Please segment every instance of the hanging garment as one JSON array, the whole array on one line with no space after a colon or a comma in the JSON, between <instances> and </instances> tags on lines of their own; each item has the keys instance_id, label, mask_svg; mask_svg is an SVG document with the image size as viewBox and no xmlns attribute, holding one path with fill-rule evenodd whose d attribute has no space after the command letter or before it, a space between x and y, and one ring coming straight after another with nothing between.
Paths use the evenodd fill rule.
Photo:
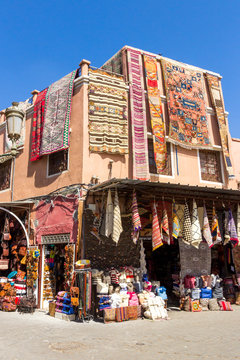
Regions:
<instances>
[{"instance_id":1,"label":"hanging garment","mask_svg":"<svg viewBox=\"0 0 240 360\"><path fill-rule=\"evenodd\" d=\"M182 234L183 236L183 241L186 243L191 244L192 240L191 223L190 215L189 210L189 208L186 202L185 204L184 211L183 228Z\"/></svg>"},{"instance_id":2,"label":"hanging garment","mask_svg":"<svg viewBox=\"0 0 240 360\"><path fill-rule=\"evenodd\" d=\"M112 237L113 241L117 244L119 240L121 234L123 230L122 225L120 209L117 190L116 188L115 193L114 205L113 216L113 226Z\"/></svg>"},{"instance_id":3,"label":"hanging garment","mask_svg":"<svg viewBox=\"0 0 240 360\"><path fill-rule=\"evenodd\" d=\"M237 213L237 234L239 240L240 238L240 204L238 204ZM237 244L240 245L240 242Z\"/></svg>"},{"instance_id":4,"label":"hanging garment","mask_svg":"<svg viewBox=\"0 0 240 360\"><path fill-rule=\"evenodd\" d=\"M213 241L211 233L211 231L209 223L206 208L204 204L204 208L203 223L203 237L207 243L209 247L212 247L213 245Z\"/></svg>"},{"instance_id":5,"label":"hanging garment","mask_svg":"<svg viewBox=\"0 0 240 360\"><path fill-rule=\"evenodd\" d=\"M212 237L213 243L214 245L221 242L222 240L222 239L219 227L218 218L215 209L215 207L213 207L213 211L212 228Z\"/></svg>"},{"instance_id":6,"label":"hanging garment","mask_svg":"<svg viewBox=\"0 0 240 360\"><path fill-rule=\"evenodd\" d=\"M163 245L161 233L160 229L159 224L157 213L156 205L155 200L154 203L152 205L152 245L153 251Z\"/></svg>"},{"instance_id":7,"label":"hanging garment","mask_svg":"<svg viewBox=\"0 0 240 360\"><path fill-rule=\"evenodd\" d=\"M183 232L184 216L184 207L186 207L182 204L176 204L176 214L178 218L180 229L179 233L179 237L182 236L183 236Z\"/></svg>"},{"instance_id":8,"label":"hanging garment","mask_svg":"<svg viewBox=\"0 0 240 360\"><path fill-rule=\"evenodd\" d=\"M113 205L111 193L111 192L110 188L108 191L107 204L106 208L105 225L105 236L109 237L110 236L112 235L113 229Z\"/></svg>"},{"instance_id":9,"label":"hanging garment","mask_svg":"<svg viewBox=\"0 0 240 360\"><path fill-rule=\"evenodd\" d=\"M234 220L231 209L229 209L228 214L228 232L230 237L230 241L234 248L237 244L238 245L239 242L236 230L236 228Z\"/></svg>"},{"instance_id":10,"label":"hanging garment","mask_svg":"<svg viewBox=\"0 0 240 360\"><path fill-rule=\"evenodd\" d=\"M148 100L150 112L151 122L152 127L153 139L154 154L157 171L160 175L164 170L166 168L167 152L165 133L165 124L163 118L162 105L159 88L158 81L158 75L157 60L155 57L144 55L144 60L145 72L147 88Z\"/></svg>"},{"instance_id":11,"label":"hanging garment","mask_svg":"<svg viewBox=\"0 0 240 360\"><path fill-rule=\"evenodd\" d=\"M132 238L134 243L136 244L139 237L139 232L141 228L141 223L140 216L138 211L138 207L136 193L134 189L133 193L132 206L132 221L133 227Z\"/></svg>"},{"instance_id":12,"label":"hanging garment","mask_svg":"<svg viewBox=\"0 0 240 360\"><path fill-rule=\"evenodd\" d=\"M173 201L173 227L172 236L176 239L178 238L180 231L180 225L179 220L177 214L175 201Z\"/></svg>"},{"instance_id":13,"label":"hanging garment","mask_svg":"<svg viewBox=\"0 0 240 360\"><path fill-rule=\"evenodd\" d=\"M198 212L197 205L195 199L193 201L192 221L191 229L192 233L192 240L191 245L197 248L199 248L199 246L202 240L202 238L200 224L198 216Z\"/></svg>"},{"instance_id":14,"label":"hanging garment","mask_svg":"<svg viewBox=\"0 0 240 360\"><path fill-rule=\"evenodd\" d=\"M163 212L161 222L162 237L163 241L170 245L169 225L168 216L166 208L165 202L163 202Z\"/></svg>"}]
</instances>

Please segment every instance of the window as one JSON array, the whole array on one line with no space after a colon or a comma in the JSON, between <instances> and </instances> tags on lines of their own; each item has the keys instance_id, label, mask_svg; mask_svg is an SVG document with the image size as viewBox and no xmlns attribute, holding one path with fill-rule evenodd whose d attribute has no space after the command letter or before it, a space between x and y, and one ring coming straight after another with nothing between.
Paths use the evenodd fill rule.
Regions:
<instances>
[{"instance_id":1,"label":"window","mask_svg":"<svg viewBox=\"0 0 240 360\"><path fill-rule=\"evenodd\" d=\"M153 141L152 139L148 139L148 145L149 163L149 172L152 174L158 174L154 156L154 152ZM164 170L160 175L172 176L172 172L171 155L171 148L170 143L166 143L167 147L167 159L166 166Z\"/></svg>"},{"instance_id":2,"label":"window","mask_svg":"<svg viewBox=\"0 0 240 360\"><path fill-rule=\"evenodd\" d=\"M201 175L201 179L206 181L217 182L222 182L221 166L220 157L220 153L221 152L200 150L199 153L200 161Z\"/></svg>"},{"instance_id":3,"label":"window","mask_svg":"<svg viewBox=\"0 0 240 360\"><path fill-rule=\"evenodd\" d=\"M63 150L49 155L48 160L48 176L50 176L55 175L67 170L68 168L68 150Z\"/></svg>"},{"instance_id":4,"label":"window","mask_svg":"<svg viewBox=\"0 0 240 360\"><path fill-rule=\"evenodd\" d=\"M11 170L11 160L8 160L1 164L0 165L0 191L5 190L10 188Z\"/></svg>"}]
</instances>

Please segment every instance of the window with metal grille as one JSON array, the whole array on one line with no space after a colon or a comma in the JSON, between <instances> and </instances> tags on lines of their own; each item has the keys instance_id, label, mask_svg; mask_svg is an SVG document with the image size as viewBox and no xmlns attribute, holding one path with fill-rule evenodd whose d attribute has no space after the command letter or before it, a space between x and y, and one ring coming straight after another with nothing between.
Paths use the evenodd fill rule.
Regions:
<instances>
[{"instance_id":1,"label":"window with metal grille","mask_svg":"<svg viewBox=\"0 0 240 360\"><path fill-rule=\"evenodd\" d=\"M152 174L158 174L154 156L154 154L153 139L148 139L148 147L149 165L149 172ZM170 143L167 143L167 156L166 167L160 175L163 175L172 176L172 172L171 155L171 148Z\"/></svg>"},{"instance_id":2,"label":"window with metal grille","mask_svg":"<svg viewBox=\"0 0 240 360\"><path fill-rule=\"evenodd\" d=\"M48 176L55 175L67 170L68 168L68 150L63 150L49 155L48 160Z\"/></svg>"},{"instance_id":3,"label":"window with metal grille","mask_svg":"<svg viewBox=\"0 0 240 360\"><path fill-rule=\"evenodd\" d=\"M11 174L11 160L8 160L1 164L0 165L0 191L5 190L10 188Z\"/></svg>"},{"instance_id":4,"label":"window with metal grille","mask_svg":"<svg viewBox=\"0 0 240 360\"><path fill-rule=\"evenodd\" d=\"M222 182L221 165L220 156L220 152L214 151L210 151L200 150L199 153L200 159L201 175L201 179L206 181L221 182Z\"/></svg>"}]
</instances>

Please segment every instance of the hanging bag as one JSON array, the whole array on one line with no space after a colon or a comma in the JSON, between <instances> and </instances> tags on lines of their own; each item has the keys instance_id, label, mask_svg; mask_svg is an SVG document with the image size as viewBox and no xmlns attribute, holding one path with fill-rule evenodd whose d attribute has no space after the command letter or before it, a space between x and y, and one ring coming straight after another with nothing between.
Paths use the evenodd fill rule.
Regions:
<instances>
[{"instance_id":1,"label":"hanging bag","mask_svg":"<svg viewBox=\"0 0 240 360\"><path fill-rule=\"evenodd\" d=\"M3 232L3 239L4 241L8 241L11 240L10 229L9 223L9 219L7 215L5 218L5 220Z\"/></svg>"}]
</instances>

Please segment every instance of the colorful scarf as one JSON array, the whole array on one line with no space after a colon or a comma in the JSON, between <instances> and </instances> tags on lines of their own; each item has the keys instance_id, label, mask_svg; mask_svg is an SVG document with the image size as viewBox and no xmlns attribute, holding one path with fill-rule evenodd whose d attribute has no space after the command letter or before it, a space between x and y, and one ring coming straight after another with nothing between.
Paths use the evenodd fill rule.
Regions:
<instances>
[{"instance_id":1,"label":"colorful scarf","mask_svg":"<svg viewBox=\"0 0 240 360\"><path fill-rule=\"evenodd\" d=\"M135 190L133 191L132 208L132 221L133 227L132 238L134 243L136 244L139 236L139 232L141 228L141 222L139 214L138 209L137 199Z\"/></svg>"},{"instance_id":2,"label":"colorful scarf","mask_svg":"<svg viewBox=\"0 0 240 360\"><path fill-rule=\"evenodd\" d=\"M112 235L113 231L113 205L111 193L111 191L109 188L108 192L107 203L106 207L105 222L105 236L108 237Z\"/></svg>"},{"instance_id":3,"label":"colorful scarf","mask_svg":"<svg viewBox=\"0 0 240 360\"><path fill-rule=\"evenodd\" d=\"M45 100L47 92L48 89L44 89L44 90L38 93L37 98L34 104L34 110L32 126L32 135L31 154L30 161L35 161L39 159L40 157L40 150L42 137L44 118Z\"/></svg>"},{"instance_id":4,"label":"colorful scarf","mask_svg":"<svg viewBox=\"0 0 240 360\"><path fill-rule=\"evenodd\" d=\"M166 167L167 151L165 136L165 126L163 118L161 98L158 83L158 75L157 62L156 58L150 56L144 55L144 61L146 77L146 81L148 94L148 99L150 111L151 121L152 126L153 138L154 153L155 161L158 173L161 174Z\"/></svg>"},{"instance_id":5,"label":"colorful scarf","mask_svg":"<svg viewBox=\"0 0 240 360\"><path fill-rule=\"evenodd\" d=\"M238 239L240 239L240 204L238 204L237 213L237 231ZM240 241L239 244L240 246Z\"/></svg>"},{"instance_id":6,"label":"colorful scarf","mask_svg":"<svg viewBox=\"0 0 240 360\"><path fill-rule=\"evenodd\" d=\"M163 241L170 245L169 227L168 215L167 212L165 202L163 202L163 212L161 222L162 237Z\"/></svg>"},{"instance_id":7,"label":"colorful scarf","mask_svg":"<svg viewBox=\"0 0 240 360\"><path fill-rule=\"evenodd\" d=\"M198 210L197 205L195 199L193 201L192 220L191 230L192 232L192 240L191 245L197 248L198 249L200 244L202 240L202 238L200 224L198 216Z\"/></svg>"},{"instance_id":8,"label":"colorful scarf","mask_svg":"<svg viewBox=\"0 0 240 360\"><path fill-rule=\"evenodd\" d=\"M208 84L210 91L211 98L216 112L222 146L224 156L225 164L229 177L233 177L233 169L231 161L229 152L228 135L229 131L226 116L225 118L225 113L224 104L221 91L221 84L220 80L217 76L209 75L211 74L206 74L206 76Z\"/></svg>"},{"instance_id":9,"label":"colorful scarf","mask_svg":"<svg viewBox=\"0 0 240 360\"><path fill-rule=\"evenodd\" d=\"M180 225L179 220L177 214L175 201L173 201L173 227L172 236L176 239L178 238L180 231Z\"/></svg>"},{"instance_id":10,"label":"colorful scarf","mask_svg":"<svg viewBox=\"0 0 240 360\"><path fill-rule=\"evenodd\" d=\"M208 217L205 205L204 206L203 223L203 237L207 243L209 247L209 248L213 246L213 241L210 227L208 219Z\"/></svg>"},{"instance_id":11,"label":"colorful scarf","mask_svg":"<svg viewBox=\"0 0 240 360\"><path fill-rule=\"evenodd\" d=\"M191 220L189 211L189 207L188 207L187 203L185 203L184 210L183 228L182 234L183 236L183 241L188 244L191 244L192 240L191 224Z\"/></svg>"},{"instance_id":12,"label":"colorful scarf","mask_svg":"<svg viewBox=\"0 0 240 360\"><path fill-rule=\"evenodd\" d=\"M159 225L158 217L157 212L156 204L155 201L152 205L152 247L153 251L163 245L161 233Z\"/></svg>"},{"instance_id":13,"label":"colorful scarf","mask_svg":"<svg viewBox=\"0 0 240 360\"><path fill-rule=\"evenodd\" d=\"M165 84L170 124L169 133L169 141L186 148L209 148L210 144L204 96L203 74L200 72L181 65L180 63L173 63L168 61L162 60L162 64Z\"/></svg>"},{"instance_id":14,"label":"colorful scarf","mask_svg":"<svg viewBox=\"0 0 240 360\"><path fill-rule=\"evenodd\" d=\"M213 207L213 211L212 226L212 233L211 231L213 243L214 245L221 242L222 240L222 239L219 227L218 218L216 212L215 207Z\"/></svg>"},{"instance_id":15,"label":"colorful scarf","mask_svg":"<svg viewBox=\"0 0 240 360\"><path fill-rule=\"evenodd\" d=\"M113 216L113 228L112 237L113 241L117 244L119 240L121 234L123 230L122 225L120 209L117 190L116 188L115 193L114 205Z\"/></svg>"},{"instance_id":16,"label":"colorful scarf","mask_svg":"<svg viewBox=\"0 0 240 360\"><path fill-rule=\"evenodd\" d=\"M146 118L145 99L143 77L142 65L141 52L133 49L128 49L127 55L128 55L129 78L130 102L132 134L133 164L133 179L145 180L149 179L149 167L148 152L147 129Z\"/></svg>"},{"instance_id":17,"label":"colorful scarf","mask_svg":"<svg viewBox=\"0 0 240 360\"><path fill-rule=\"evenodd\" d=\"M236 228L234 220L231 209L229 209L228 214L228 222L227 227L228 233L230 237L230 241L232 244L234 248L239 242L236 230Z\"/></svg>"},{"instance_id":18,"label":"colorful scarf","mask_svg":"<svg viewBox=\"0 0 240 360\"><path fill-rule=\"evenodd\" d=\"M45 108L44 123L42 134L42 138L40 151L40 155L50 154L54 152L68 148L69 144L69 127L71 111L71 106L75 75L76 75L76 70L61 79L52 84L48 89L46 96Z\"/></svg>"},{"instance_id":19,"label":"colorful scarf","mask_svg":"<svg viewBox=\"0 0 240 360\"><path fill-rule=\"evenodd\" d=\"M89 86L88 90L89 106L89 151L94 152L119 154L123 155L128 153L128 131L127 108L127 98L126 85L122 76L112 75L98 69L97 70L89 69Z\"/></svg>"}]
</instances>

